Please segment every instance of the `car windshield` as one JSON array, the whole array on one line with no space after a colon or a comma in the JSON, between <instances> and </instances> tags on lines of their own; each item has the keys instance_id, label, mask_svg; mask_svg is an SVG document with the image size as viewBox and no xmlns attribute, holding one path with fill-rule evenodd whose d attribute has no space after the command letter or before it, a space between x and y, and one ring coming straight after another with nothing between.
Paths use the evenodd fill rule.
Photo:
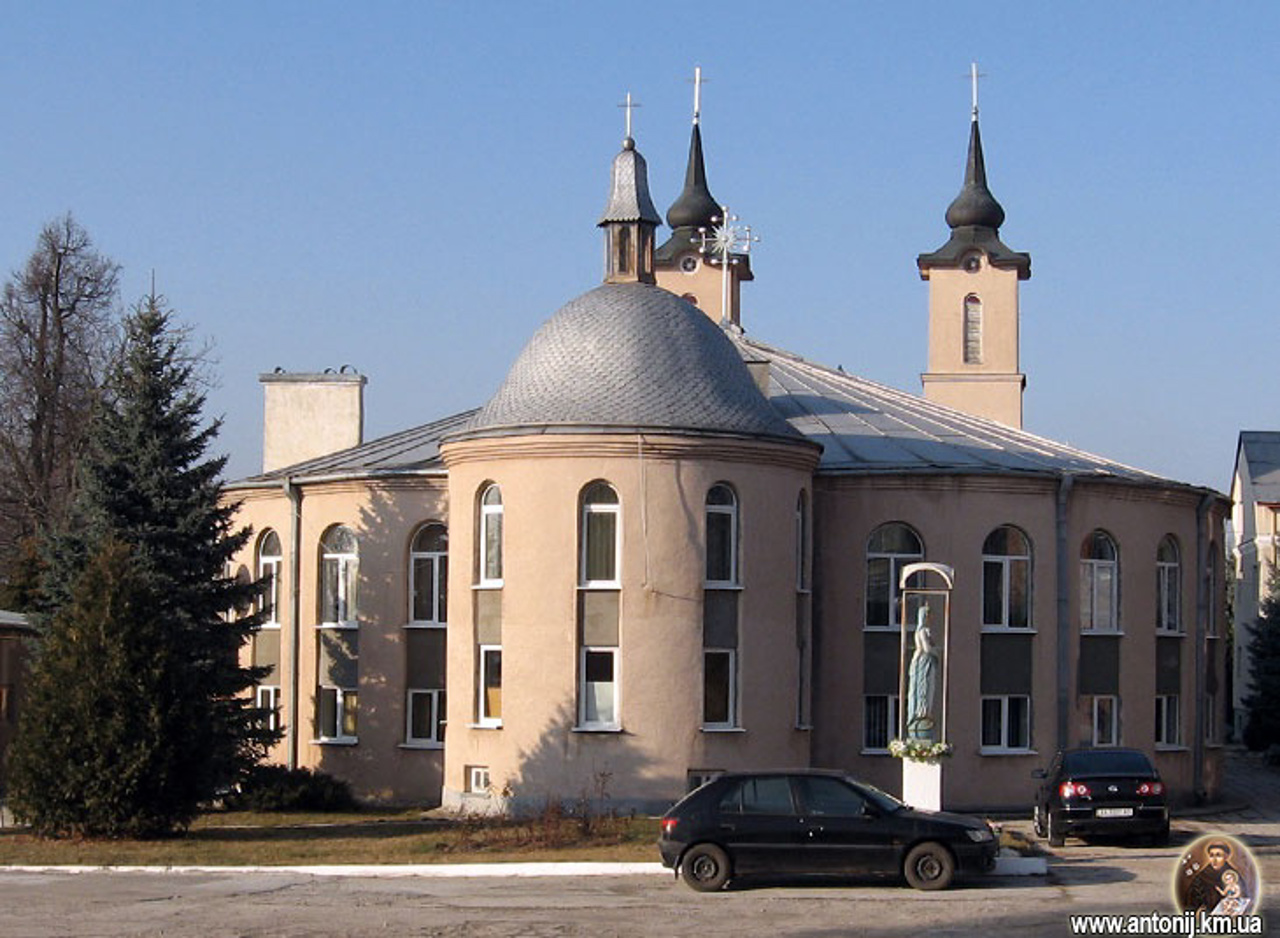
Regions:
<instances>
[{"instance_id":1,"label":"car windshield","mask_svg":"<svg viewBox=\"0 0 1280 938\"><path fill-rule=\"evenodd\" d=\"M905 807L904 803L894 797L867 783L850 779L864 796L879 809L886 813L892 813Z\"/></svg>"},{"instance_id":2,"label":"car windshield","mask_svg":"<svg viewBox=\"0 0 1280 938\"><path fill-rule=\"evenodd\" d=\"M1152 775L1153 770L1149 761L1143 753L1123 750L1092 750L1067 753L1064 760L1064 772L1069 775L1103 774L1108 775Z\"/></svg>"}]
</instances>

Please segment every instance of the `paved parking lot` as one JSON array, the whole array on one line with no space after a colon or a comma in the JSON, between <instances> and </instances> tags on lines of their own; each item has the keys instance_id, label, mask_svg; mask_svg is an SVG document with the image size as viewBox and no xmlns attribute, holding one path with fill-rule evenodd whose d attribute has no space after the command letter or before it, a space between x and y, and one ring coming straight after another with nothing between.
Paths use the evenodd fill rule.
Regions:
<instances>
[{"instance_id":1,"label":"paved parking lot","mask_svg":"<svg viewBox=\"0 0 1280 938\"><path fill-rule=\"evenodd\" d=\"M1167 848L1131 847L1073 841L1054 852L1048 878L988 878L941 893L919 893L891 883L751 883L721 894L697 894L665 875L437 879L306 875L294 873L0 873L0 936L120 936L129 935L269 936L406 935L429 936L656 936L835 935L931 936L1007 934L1056 936L1069 935L1068 915L1086 912L1140 914L1172 911L1171 882L1182 844L1204 832L1223 831L1249 843L1258 857L1264 881L1272 884L1263 912L1280 922L1280 773L1237 755L1228 774L1230 812L1177 819L1175 843ZM1014 822L1012 826L1029 830L1029 822Z\"/></svg>"}]
</instances>

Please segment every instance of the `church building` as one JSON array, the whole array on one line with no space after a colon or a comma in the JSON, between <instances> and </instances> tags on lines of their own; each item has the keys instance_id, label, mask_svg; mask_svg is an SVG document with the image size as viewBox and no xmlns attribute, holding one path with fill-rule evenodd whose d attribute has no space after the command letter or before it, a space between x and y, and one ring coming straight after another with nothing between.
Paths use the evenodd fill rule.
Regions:
<instances>
[{"instance_id":1,"label":"church building","mask_svg":"<svg viewBox=\"0 0 1280 938\"><path fill-rule=\"evenodd\" d=\"M943 643L944 805L949 808L1027 808L1035 792L1031 774L1063 747L1133 746L1151 754L1177 803L1213 796L1219 784L1224 660L1223 498L1023 431L1018 286L1030 276L1030 258L1000 241L1004 210L989 190L975 106L962 189L946 211L947 241L916 261L928 289L927 365L921 397L825 366L756 339L741 309L741 284L752 279L748 240L709 191L696 103L685 183L665 217L671 233L662 241L645 162L627 128L599 223L605 246L604 283L567 302L536 330L489 401L370 442L362 439L362 374L265 374L264 472L225 487L255 536L238 561L245 575L267 578L269 619L245 653L273 670L256 693L285 731L272 758L344 777L363 799L485 811L602 797L617 806L661 810L702 780L726 770L792 766L836 767L897 793L903 774L889 744L905 735L903 669L914 621L903 614L904 567L928 561L954 571Z\"/></svg>"}]
</instances>

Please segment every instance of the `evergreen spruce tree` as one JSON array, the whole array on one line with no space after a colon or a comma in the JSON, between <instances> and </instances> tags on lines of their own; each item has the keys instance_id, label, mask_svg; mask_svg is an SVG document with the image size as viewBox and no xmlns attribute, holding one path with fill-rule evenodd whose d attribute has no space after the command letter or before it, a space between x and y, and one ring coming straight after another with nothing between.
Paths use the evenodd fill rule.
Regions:
<instances>
[{"instance_id":1,"label":"evergreen spruce tree","mask_svg":"<svg viewBox=\"0 0 1280 938\"><path fill-rule=\"evenodd\" d=\"M1280 581L1273 570L1270 580L1268 596L1261 602L1259 619L1254 623L1252 636L1249 643L1250 665L1250 694L1244 701L1249 710L1243 741L1252 750L1264 749L1280 744Z\"/></svg>"},{"instance_id":2,"label":"evergreen spruce tree","mask_svg":"<svg viewBox=\"0 0 1280 938\"><path fill-rule=\"evenodd\" d=\"M219 503L219 478L225 459L206 456L220 422L203 425L199 356L160 299L151 295L126 318L124 348L107 381L105 402L96 417L69 525L49 541L47 572L36 622L45 634L31 672L31 690L10 758L11 803L16 813L42 832L116 836L154 836L187 826L203 803L234 782L259 759L276 735L243 693L263 675L238 663L238 652L258 623L249 610L258 586L226 576L227 563L248 538L248 529L233 530L234 506Z\"/></svg>"}]
</instances>

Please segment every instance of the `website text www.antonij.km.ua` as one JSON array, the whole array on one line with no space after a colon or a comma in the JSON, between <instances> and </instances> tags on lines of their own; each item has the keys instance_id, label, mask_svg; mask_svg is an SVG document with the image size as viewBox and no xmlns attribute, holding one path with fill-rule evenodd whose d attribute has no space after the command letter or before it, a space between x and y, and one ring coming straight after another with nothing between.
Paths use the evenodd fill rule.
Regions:
<instances>
[{"instance_id":1,"label":"website text www.antonij.km.ua","mask_svg":"<svg viewBox=\"0 0 1280 938\"><path fill-rule=\"evenodd\" d=\"M1078 914L1070 916L1071 935L1140 935L1165 936L1262 935L1266 933L1262 915L1227 916L1188 912L1177 914L1153 912L1141 915L1101 914Z\"/></svg>"}]
</instances>

